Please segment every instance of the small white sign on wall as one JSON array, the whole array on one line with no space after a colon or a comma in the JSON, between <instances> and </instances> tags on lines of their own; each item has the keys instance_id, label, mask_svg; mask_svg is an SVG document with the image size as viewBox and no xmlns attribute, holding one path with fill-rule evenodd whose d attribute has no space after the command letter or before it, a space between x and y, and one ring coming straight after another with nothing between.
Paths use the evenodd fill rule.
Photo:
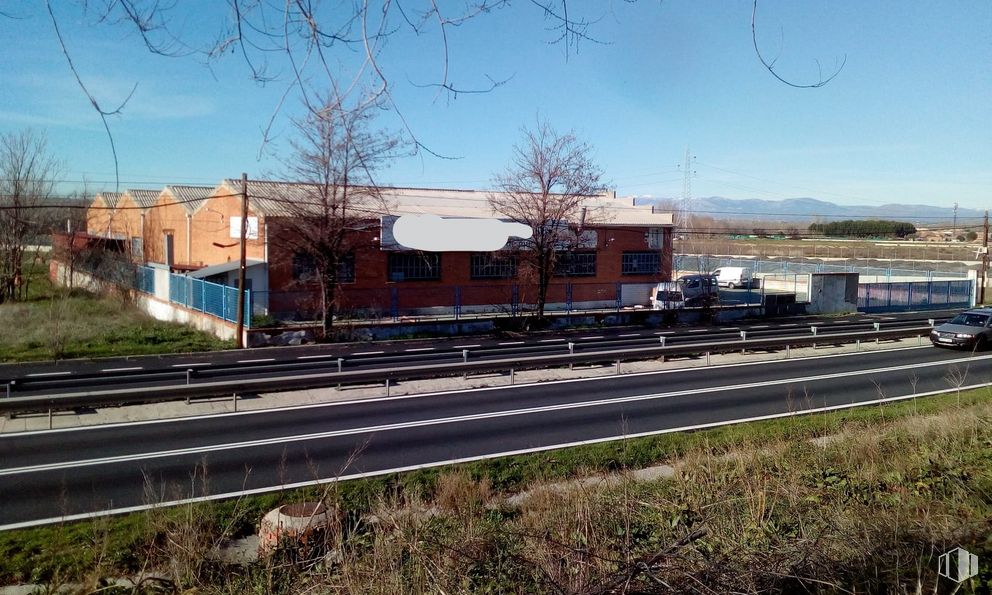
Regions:
<instances>
[{"instance_id":1,"label":"small white sign on wall","mask_svg":"<svg viewBox=\"0 0 992 595\"><path fill-rule=\"evenodd\" d=\"M258 240L258 217L247 217L247 223L246 238L250 240ZM241 229L241 216L232 216L230 219L230 238L240 239Z\"/></svg>"}]
</instances>

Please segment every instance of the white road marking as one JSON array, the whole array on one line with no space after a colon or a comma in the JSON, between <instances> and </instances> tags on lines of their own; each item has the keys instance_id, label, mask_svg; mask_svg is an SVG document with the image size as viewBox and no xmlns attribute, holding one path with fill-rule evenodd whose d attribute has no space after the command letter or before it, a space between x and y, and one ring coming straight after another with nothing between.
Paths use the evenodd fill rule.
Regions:
<instances>
[{"instance_id":1,"label":"white road marking","mask_svg":"<svg viewBox=\"0 0 992 595\"><path fill-rule=\"evenodd\" d=\"M595 340L602 339L605 337L601 336L590 336L586 337L581 337L578 339L583 340Z\"/></svg>"},{"instance_id":2,"label":"white road marking","mask_svg":"<svg viewBox=\"0 0 992 595\"><path fill-rule=\"evenodd\" d=\"M502 342L497 345L503 346L516 345L520 345L525 344L525 341L516 341L512 342Z\"/></svg>"},{"instance_id":3,"label":"white road marking","mask_svg":"<svg viewBox=\"0 0 992 595\"><path fill-rule=\"evenodd\" d=\"M556 342L562 342L566 340L563 338L555 338L553 339L548 339L540 340L539 342L543 343Z\"/></svg>"},{"instance_id":4,"label":"white road marking","mask_svg":"<svg viewBox=\"0 0 992 595\"><path fill-rule=\"evenodd\" d=\"M201 366L208 366L213 365L209 362L194 362L192 363L174 364L170 367L177 368L181 368Z\"/></svg>"},{"instance_id":5,"label":"white road marking","mask_svg":"<svg viewBox=\"0 0 992 595\"><path fill-rule=\"evenodd\" d=\"M57 376L70 375L73 373L69 371L62 372L56 372L40 373L28 374L27 377L36 377Z\"/></svg>"},{"instance_id":6,"label":"white road marking","mask_svg":"<svg viewBox=\"0 0 992 595\"><path fill-rule=\"evenodd\" d=\"M836 320L832 322L834 323L832 324L845 324L850 322L851 321L843 320Z\"/></svg>"},{"instance_id":7,"label":"white road marking","mask_svg":"<svg viewBox=\"0 0 992 595\"><path fill-rule=\"evenodd\" d=\"M617 336L622 338L629 337L638 337L642 335L639 333L633 333L629 334L621 334Z\"/></svg>"},{"instance_id":8,"label":"white road marking","mask_svg":"<svg viewBox=\"0 0 992 595\"><path fill-rule=\"evenodd\" d=\"M5 439L33 435L76 432L98 429L151 425L261 414L362 404L443 396L473 392L482 392L526 389L533 383L525 383L513 385L506 385L459 389L391 396L381 396L350 400L257 409L234 412L227 412L188 416L180 418L143 420L61 428L48 430L27 430L22 432L0 433L0 442ZM716 370L767 365L780 365L783 360L760 360L686 368L676 368L624 374L625 378L645 376L662 376L681 373L707 373ZM846 352L794 358L788 361L806 362L825 359L866 356L868 352ZM613 381L613 377L591 376L580 378L566 379L549 381L541 384L546 385ZM871 353L890 353L909 350L933 350L932 346L922 346L900 347ZM992 359L992 354L971 359Z\"/></svg>"},{"instance_id":9,"label":"white road marking","mask_svg":"<svg viewBox=\"0 0 992 595\"><path fill-rule=\"evenodd\" d=\"M464 349L477 348L482 347L481 345L477 344L473 345L466 345L454 346L451 348L456 349Z\"/></svg>"},{"instance_id":10,"label":"white road marking","mask_svg":"<svg viewBox=\"0 0 992 595\"><path fill-rule=\"evenodd\" d=\"M791 327L798 326L798 323L789 323L785 324L781 324L777 326L784 327Z\"/></svg>"},{"instance_id":11,"label":"white road marking","mask_svg":"<svg viewBox=\"0 0 992 595\"><path fill-rule=\"evenodd\" d=\"M238 442L90 459L77 461L68 461L15 468L0 469L0 477L6 476L170 457L194 455L216 452L338 437L475 421L597 407L698 395L811 382L851 376L869 376L881 373L939 366L966 361L972 358L962 358L955 360L949 360L810 376L695 389L568 403L404 422L288 436L282 436ZM879 402L880 399L832 407L839 408ZM992 385L992 381L960 388L964 390ZM929 394L957 391L956 386ZM909 398L923 396L929 393L922 393L901 398Z\"/></svg>"},{"instance_id":12,"label":"white road marking","mask_svg":"<svg viewBox=\"0 0 992 595\"><path fill-rule=\"evenodd\" d=\"M707 329L692 329L688 331L692 333L704 332L706 332L709 330Z\"/></svg>"},{"instance_id":13,"label":"white road marking","mask_svg":"<svg viewBox=\"0 0 992 595\"><path fill-rule=\"evenodd\" d=\"M355 356L364 355L377 355L382 354L385 352L383 351L373 351L369 352L358 352L350 354L351 355Z\"/></svg>"},{"instance_id":14,"label":"white road marking","mask_svg":"<svg viewBox=\"0 0 992 595\"><path fill-rule=\"evenodd\" d=\"M657 332L654 334L661 335L668 335L675 334L675 331L664 331L662 332Z\"/></svg>"},{"instance_id":15,"label":"white road marking","mask_svg":"<svg viewBox=\"0 0 992 595\"><path fill-rule=\"evenodd\" d=\"M769 325L754 325L756 326L751 326L750 329L760 329L769 328Z\"/></svg>"},{"instance_id":16,"label":"white road marking","mask_svg":"<svg viewBox=\"0 0 992 595\"><path fill-rule=\"evenodd\" d=\"M335 356L331 354L325 354L323 355L311 355L299 356L296 358L302 360L309 359L333 358L335 358Z\"/></svg>"},{"instance_id":17,"label":"white road marking","mask_svg":"<svg viewBox=\"0 0 992 595\"><path fill-rule=\"evenodd\" d=\"M720 330L738 330L738 328L736 327L721 327Z\"/></svg>"},{"instance_id":18,"label":"white road marking","mask_svg":"<svg viewBox=\"0 0 992 595\"><path fill-rule=\"evenodd\" d=\"M426 347L424 348L411 348L403 350L406 352L417 352L430 351L436 349L433 347Z\"/></svg>"},{"instance_id":19,"label":"white road marking","mask_svg":"<svg viewBox=\"0 0 992 595\"><path fill-rule=\"evenodd\" d=\"M625 434L572 442L493 453L380 470L252 489L170 501L84 513L0 525L0 531L13 530L58 523L63 523L193 503L234 498L300 488L337 482L472 462L503 457L535 453L626 439L705 429L731 425L833 411L948 393L959 389L951 388L929 392L882 398L875 400L798 410L782 413L664 429L631 434ZM987 383L961 387L962 390L984 387Z\"/></svg>"},{"instance_id":20,"label":"white road marking","mask_svg":"<svg viewBox=\"0 0 992 595\"><path fill-rule=\"evenodd\" d=\"M275 361L274 358L260 358L262 359L239 360L238 359L237 363L258 363Z\"/></svg>"},{"instance_id":21,"label":"white road marking","mask_svg":"<svg viewBox=\"0 0 992 595\"><path fill-rule=\"evenodd\" d=\"M142 370L144 367L126 367L122 368L116 368L102 369L101 372L114 372L131 371Z\"/></svg>"}]
</instances>

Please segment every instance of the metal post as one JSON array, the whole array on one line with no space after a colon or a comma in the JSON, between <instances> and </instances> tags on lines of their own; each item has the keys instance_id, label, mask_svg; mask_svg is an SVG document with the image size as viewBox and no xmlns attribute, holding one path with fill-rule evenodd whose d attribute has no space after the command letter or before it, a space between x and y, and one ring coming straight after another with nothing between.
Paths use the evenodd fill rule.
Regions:
<instances>
[{"instance_id":1,"label":"metal post","mask_svg":"<svg viewBox=\"0 0 992 595\"><path fill-rule=\"evenodd\" d=\"M879 322L875 322L873 323L874 329L877 332L881 331L880 330L880 324ZM876 344L880 344L880 340L878 336L876 336Z\"/></svg>"},{"instance_id":2,"label":"metal post","mask_svg":"<svg viewBox=\"0 0 992 595\"><path fill-rule=\"evenodd\" d=\"M390 396L390 392L391 382L389 378L388 377L385 381L386 397Z\"/></svg>"},{"instance_id":3,"label":"metal post","mask_svg":"<svg viewBox=\"0 0 992 595\"><path fill-rule=\"evenodd\" d=\"M786 345L786 359L790 359L791 357L791 350L789 345Z\"/></svg>"},{"instance_id":4,"label":"metal post","mask_svg":"<svg viewBox=\"0 0 992 595\"><path fill-rule=\"evenodd\" d=\"M510 385L514 385L515 378L513 377L515 376L513 368L510 368Z\"/></svg>"},{"instance_id":5,"label":"metal post","mask_svg":"<svg viewBox=\"0 0 992 595\"><path fill-rule=\"evenodd\" d=\"M572 342L568 342L569 355L571 356L574 355L574 343ZM570 360L569 367L570 370L574 369L574 364Z\"/></svg>"},{"instance_id":6,"label":"metal post","mask_svg":"<svg viewBox=\"0 0 992 595\"><path fill-rule=\"evenodd\" d=\"M337 372L339 375L342 371L342 370L344 359L340 357L338 357L336 361L337 361ZM340 390L341 386L340 382L336 386L336 390Z\"/></svg>"},{"instance_id":7,"label":"metal post","mask_svg":"<svg viewBox=\"0 0 992 595\"><path fill-rule=\"evenodd\" d=\"M238 397L237 393L232 394L232 399L234 407L234 411L237 412L238 410Z\"/></svg>"},{"instance_id":8,"label":"metal post","mask_svg":"<svg viewBox=\"0 0 992 595\"><path fill-rule=\"evenodd\" d=\"M706 355L706 365L709 366L710 364L710 353L708 350L705 355Z\"/></svg>"},{"instance_id":9,"label":"metal post","mask_svg":"<svg viewBox=\"0 0 992 595\"><path fill-rule=\"evenodd\" d=\"M741 329L740 334L742 342L746 342L746 331L742 330ZM741 351L742 356L746 354L746 349L743 345Z\"/></svg>"},{"instance_id":10,"label":"metal post","mask_svg":"<svg viewBox=\"0 0 992 595\"><path fill-rule=\"evenodd\" d=\"M621 360L617 358L616 363L616 369L615 374L619 376L620 374L621 376Z\"/></svg>"},{"instance_id":11,"label":"metal post","mask_svg":"<svg viewBox=\"0 0 992 595\"><path fill-rule=\"evenodd\" d=\"M48 427L50 430L53 429L53 411L50 407L48 410Z\"/></svg>"},{"instance_id":12,"label":"metal post","mask_svg":"<svg viewBox=\"0 0 992 595\"><path fill-rule=\"evenodd\" d=\"M186 383L187 385L191 384L191 378L193 371L193 369L189 368L186 371Z\"/></svg>"},{"instance_id":13,"label":"metal post","mask_svg":"<svg viewBox=\"0 0 992 595\"><path fill-rule=\"evenodd\" d=\"M10 399L11 398L12 386L13 382L10 382L6 384L6 398Z\"/></svg>"},{"instance_id":14,"label":"metal post","mask_svg":"<svg viewBox=\"0 0 992 595\"><path fill-rule=\"evenodd\" d=\"M469 351L468 349L462 349L463 363L467 364L467 362ZM468 374L467 375L467 370L463 375L463 379L467 379Z\"/></svg>"},{"instance_id":15,"label":"metal post","mask_svg":"<svg viewBox=\"0 0 992 595\"><path fill-rule=\"evenodd\" d=\"M246 259L246 243L248 227L248 205L247 174L243 173L241 179L241 195L242 193L240 236L240 260L239 264L236 324L236 349L244 348L243 334L245 323L245 289L247 264ZM227 319L225 310L223 318Z\"/></svg>"},{"instance_id":16,"label":"metal post","mask_svg":"<svg viewBox=\"0 0 992 595\"><path fill-rule=\"evenodd\" d=\"M861 350L861 342L860 338L856 340L856 344L857 350L859 353Z\"/></svg>"},{"instance_id":17,"label":"metal post","mask_svg":"<svg viewBox=\"0 0 992 595\"><path fill-rule=\"evenodd\" d=\"M664 336L660 336L662 337L659 337L661 347L665 347L666 345L666 337Z\"/></svg>"}]
</instances>

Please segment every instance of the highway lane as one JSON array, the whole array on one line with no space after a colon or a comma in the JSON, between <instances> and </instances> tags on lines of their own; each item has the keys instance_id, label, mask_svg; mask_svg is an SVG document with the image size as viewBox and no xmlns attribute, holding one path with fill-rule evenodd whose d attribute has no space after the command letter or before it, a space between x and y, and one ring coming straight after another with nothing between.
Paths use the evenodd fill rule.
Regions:
<instances>
[{"instance_id":1,"label":"highway lane","mask_svg":"<svg viewBox=\"0 0 992 595\"><path fill-rule=\"evenodd\" d=\"M992 382L992 356L924 348L802 359L567 382L538 384L302 408L184 420L6 436L0 439L0 525L147 504L149 488L162 501L202 495L190 476L204 464L212 495L268 489L290 484L518 451L788 412L810 407L841 405L878 399L880 385L888 397L912 393L914 375L917 393L948 389L948 366L969 370L964 385Z\"/></svg>"},{"instance_id":2,"label":"highway lane","mask_svg":"<svg viewBox=\"0 0 992 595\"><path fill-rule=\"evenodd\" d=\"M168 366L144 369L140 366L104 368L97 372L84 368L69 371L63 370L18 375L13 394L24 396L61 393L97 388L133 388L154 386L169 382L199 382L236 377L244 379L338 369L337 357L342 357L342 370L368 370L385 367L461 361L464 357L471 361L565 353L571 348L576 353L595 350L655 346L663 337L667 345L682 345L707 341L738 340L744 331L751 339L784 336L809 336L811 327L815 326L823 333L871 329L877 321L886 329L913 325L919 318L881 320L875 319L851 321L847 319L815 320L804 324L784 323L778 326L762 325L689 329L684 332L643 330L637 333L621 333L614 335L586 335L567 339L559 338L504 342L489 345L462 343L454 347L440 343L435 347L406 348L401 352L373 352L314 354L302 356L285 355L281 358L257 358L231 363L216 362L207 366L173 364Z\"/></svg>"}]
</instances>

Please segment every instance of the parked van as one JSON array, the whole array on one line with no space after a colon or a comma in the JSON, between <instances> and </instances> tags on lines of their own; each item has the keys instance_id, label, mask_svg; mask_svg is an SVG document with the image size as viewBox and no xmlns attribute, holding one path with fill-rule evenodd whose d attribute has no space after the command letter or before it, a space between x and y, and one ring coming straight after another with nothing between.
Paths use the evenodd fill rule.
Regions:
<instances>
[{"instance_id":1,"label":"parked van","mask_svg":"<svg viewBox=\"0 0 992 595\"><path fill-rule=\"evenodd\" d=\"M749 288L753 286L753 279L751 269L746 267L722 267L713 271L712 275L716 276L718 281L719 286L724 286L733 289L740 287Z\"/></svg>"}]
</instances>

